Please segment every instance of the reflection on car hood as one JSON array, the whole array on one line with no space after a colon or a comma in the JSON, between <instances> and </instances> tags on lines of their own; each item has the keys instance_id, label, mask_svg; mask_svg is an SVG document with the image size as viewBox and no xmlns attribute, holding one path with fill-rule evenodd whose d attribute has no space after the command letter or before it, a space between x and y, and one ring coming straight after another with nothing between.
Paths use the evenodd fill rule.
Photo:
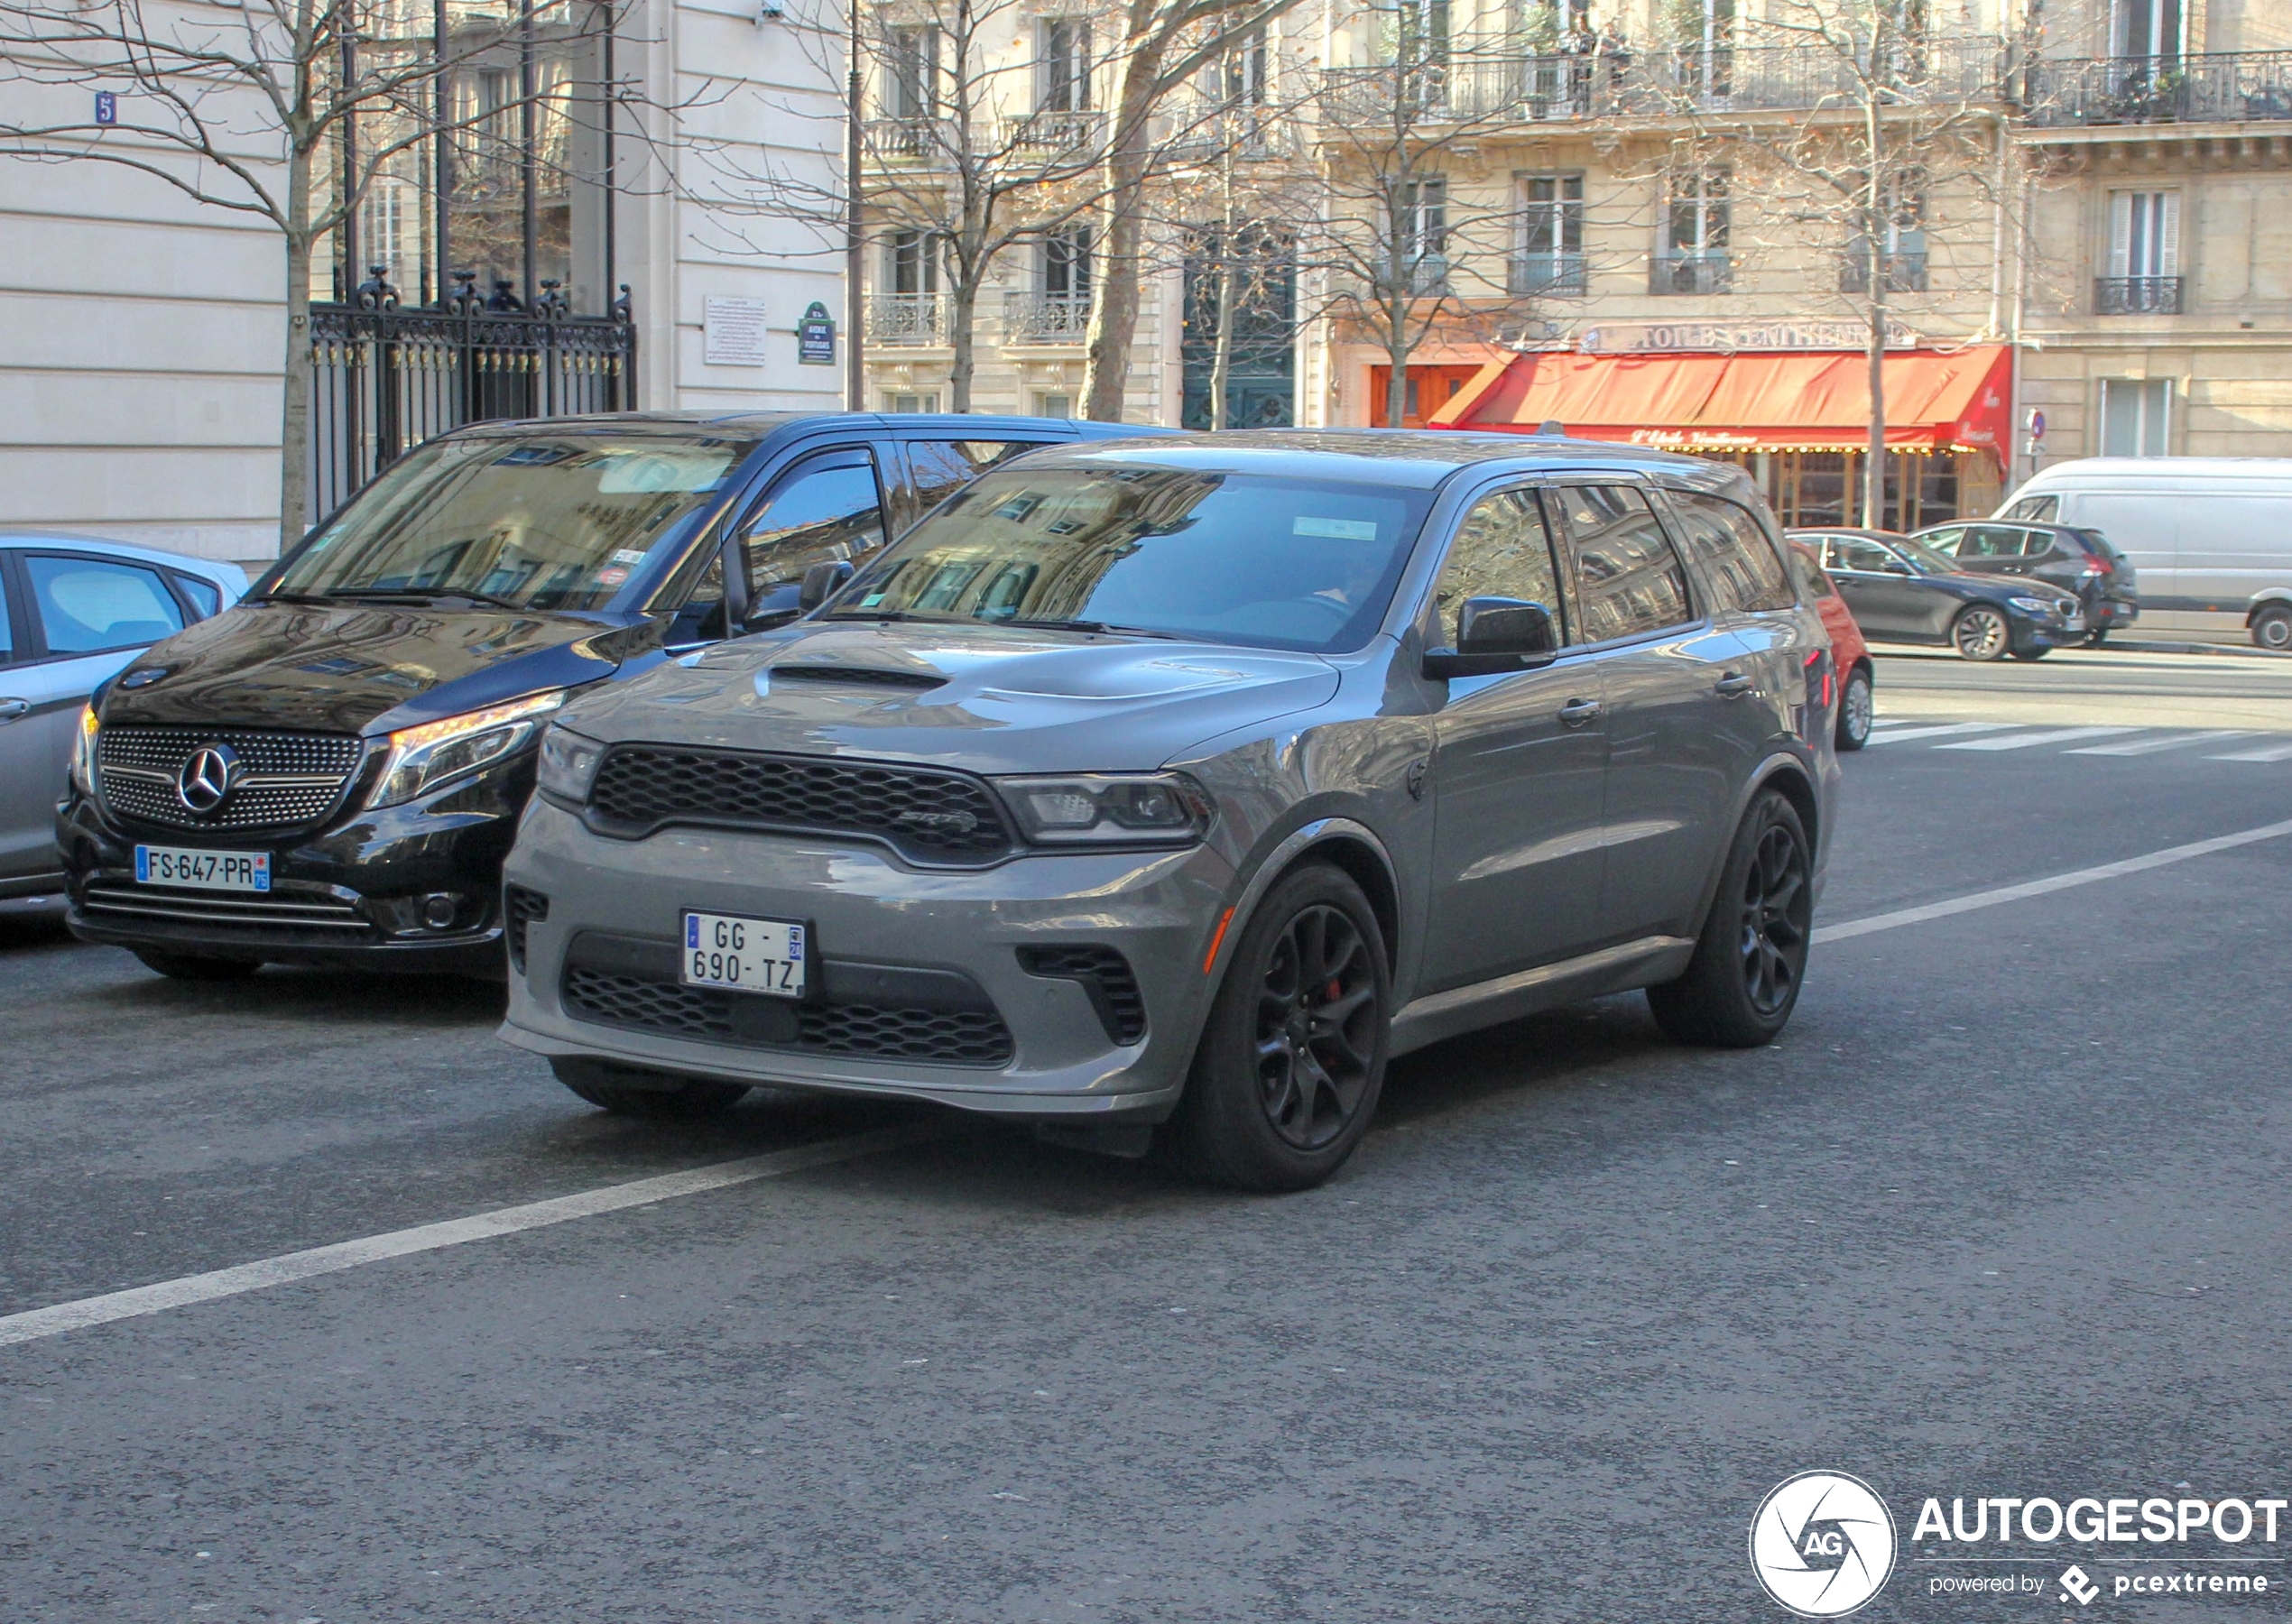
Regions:
<instances>
[{"instance_id":1,"label":"reflection on car hood","mask_svg":"<svg viewBox=\"0 0 2292 1624\"><path fill-rule=\"evenodd\" d=\"M2054 600L2072 606L2081 602L2075 594L2044 581L2020 576L1990 576L1954 572L1923 577L1929 581L1961 588L1972 588L1980 595L2001 601L2010 596L2033 597Z\"/></svg>"},{"instance_id":2,"label":"reflection on car hood","mask_svg":"<svg viewBox=\"0 0 2292 1624\"><path fill-rule=\"evenodd\" d=\"M381 732L550 687L571 686L607 676L629 651L613 645L643 636L644 627L618 628L606 620L537 612L345 604L333 605L264 603L239 605L156 645L139 659L107 696L102 711L106 723L215 724L348 733Z\"/></svg>"},{"instance_id":3,"label":"reflection on car hood","mask_svg":"<svg viewBox=\"0 0 2292 1624\"><path fill-rule=\"evenodd\" d=\"M1248 724L1326 702L1338 686L1337 669L1317 656L1210 644L1069 634L980 625L812 623L723 646L589 697L566 715L567 723L605 741L641 740L743 750L924 761L984 772L1154 770L1194 743Z\"/></svg>"}]
</instances>

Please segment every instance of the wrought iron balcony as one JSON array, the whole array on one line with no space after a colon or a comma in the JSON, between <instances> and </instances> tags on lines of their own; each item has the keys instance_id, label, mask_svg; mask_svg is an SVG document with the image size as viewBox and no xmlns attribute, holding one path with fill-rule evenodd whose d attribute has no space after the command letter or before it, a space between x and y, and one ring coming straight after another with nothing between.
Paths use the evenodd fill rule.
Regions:
<instances>
[{"instance_id":1,"label":"wrought iron balcony","mask_svg":"<svg viewBox=\"0 0 2292 1624\"><path fill-rule=\"evenodd\" d=\"M1012 152L1047 160L1086 157L1098 147L1104 115L1094 110L1049 110L1003 120L1000 144Z\"/></svg>"},{"instance_id":2,"label":"wrought iron balcony","mask_svg":"<svg viewBox=\"0 0 2292 1624\"><path fill-rule=\"evenodd\" d=\"M1086 339L1093 303L1089 294L1035 293L1012 293L1005 296L1003 313L1005 341L1016 344L1083 344Z\"/></svg>"},{"instance_id":3,"label":"wrought iron balcony","mask_svg":"<svg viewBox=\"0 0 2292 1624\"><path fill-rule=\"evenodd\" d=\"M1650 292L1658 295L1692 295L1723 293L1732 291L1732 260L1725 252L1666 252L1651 258Z\"/></svg>"},{"instance_id":4,"label":"wrought iron balcony","mask_svg":"<svg viewBox=\"0 0 2292 1624\"><path fill-rule=\"evenodd\" d=\"M2033 61L2027 69L2028 121L2035 126L2059 126L2292 121L2292 51L2163 57L2132 57Z\"/></svg>"},{"instance_id":5,"label":"wrought iron balcony","mask_svg":"<svg viewBox=\"0 0 2292 1624\"><path fill-rule=\"evenodd\" d=\"M948 344L950 329L947 296L935 293L881 293L869 296L865 304L867 341L888 346L929 346Z\"/></svg>"},{"instance_id":6,"label":"wrought iron balcony","mask_svg":"<svg viewBox=\"0 0 2292 1624\"><path fill-rule=\"evenodd\" d=\"M1928 287L1928 259L1925 252L1899 252L1883 256L1883 287L1890 291L1927 291ZM1870 265L1863 251L1850 247L1840 258L1839 291L1849 293L1867 293L1870 284Z\"/></svg>"},{"instance_id":7,"label":"wrought iron balcony","mask_svg":"<svg viewBox=\"0 0 2292 1624\"><path fill-rule=\"evenodd\" d=\"M1451 259L1441 254L1426 254L1419 255L1402 255L1397 266L1391 258L1380 258L1372 267L1372 283L1376 296L1384 298L1398 291L1408 297L1428 298L1444 296L1450 292Z\"/></svg>"},{"instance_id":8,"label":"wrought iron balcony","mask_svg":"<svg viewBox=\"0 0 2292 1624\"><path fill-rule=\"evenodd\" d=\"M1509 263L1508 291L1513 296L1581 297L1587 292L1586 263L1582 253L1516 254Z\"/></svg>"},{"instance_id":9,"label":"wrought iron balcony","mask_svg":"<svg viewBox=\"0 0 2292 1624\"><path fill-rule=\"evenodd\" d=\"M2093 286L2093 310L2098 316L2143 314L2176 315L2184 313L2184 278L2173 277L2096 278Z\"/></svg>"}]
</instances>

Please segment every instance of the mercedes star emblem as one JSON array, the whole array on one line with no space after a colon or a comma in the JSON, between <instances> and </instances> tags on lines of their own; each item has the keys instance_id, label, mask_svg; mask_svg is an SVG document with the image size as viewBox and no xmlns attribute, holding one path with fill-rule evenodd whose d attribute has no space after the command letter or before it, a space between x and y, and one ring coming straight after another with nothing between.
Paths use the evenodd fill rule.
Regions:
<instances>
[{"instance_id":1,"label":"mercedes star emblem","mask_svg":"<svg viewBox=\"0 0 2292 1624\"><path fill-rule=\"evenodd\" d=\"M223 803L233 787L237 767L236 754L227 744L208 744L198 749L185 761L177 776L176 792L184 807L198 816L212 815Z\"/></svg>"}]
</instances>

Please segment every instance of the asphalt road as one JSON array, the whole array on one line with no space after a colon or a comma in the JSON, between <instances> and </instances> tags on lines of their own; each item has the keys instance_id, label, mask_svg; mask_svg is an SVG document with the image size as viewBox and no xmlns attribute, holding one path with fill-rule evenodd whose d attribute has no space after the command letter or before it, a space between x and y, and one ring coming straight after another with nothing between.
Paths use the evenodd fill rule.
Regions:
<instances>
[{"instance_id":1,"label":"asphalt road","mask_svg":"<svg viewBox=\"0 0 2292 1624\"><path fill-rule=\"evenodd\" d=\"M2075 1606L1932 1596L1930 1576L2062 1570L1929 1564L1907 1537L1924 1496L2285 1495L2292 1477L2283 1377L2292 1281L2285 1004L2292 836L1821 946L1795 1024L1773 1049L1709 1054L1668 1046L1635 998L1613 999L1422 1052L1396 1066L1378 1127L1337 1180L1305 1196L1246 1200L923 1112L755 1098L707 1130L629 1126L590 1112L492 1034L498 995L481 987L282 973L211 990L162 982L125 955L23 926L0 939L0 1315L893 1124L944 1125L933 1142L0 1347L0 1621L625 1620L1776 1620L1744 1554L1753 1509L1787 1475L1817 1466L1866 1478L1893 1506L1905 1560L1862 1619L2056 1619ZM2247 693L2244 660L2100 655L1994 669L1886 656L1879 691L1895 741L1854 757L1823 922L1835 925L2292 818L2292 761L2211 759L2292 740L2292 687ZM2170 1620L2282 1616L2292 1587L2280 1547L2240 1546L2272 1592L2235 1601L2099 1600L2090 1615ZM2065 680L2099 735L1998 750L2027 727L1908 736L1918 723L2049 722Z\"/></svg>"}]
</instances>

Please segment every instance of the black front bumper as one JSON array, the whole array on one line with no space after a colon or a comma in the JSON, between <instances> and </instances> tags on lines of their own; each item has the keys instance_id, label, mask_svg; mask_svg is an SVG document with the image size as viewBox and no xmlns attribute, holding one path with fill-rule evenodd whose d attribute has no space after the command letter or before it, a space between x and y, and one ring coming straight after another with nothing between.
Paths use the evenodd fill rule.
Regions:
<instances>
[{"instance_id":1,"label":"black front bumper","mask_svg":"<svg viewBox=\"0 0 2292 1624\"><path fill-rule=\"evenodd\" d=\"M69 929L82 939L134 948L237 961L501 977L504 973L500 873L532 780L530 752L500 770L448 786L431 797L393 807L347 814L316 832L286 835L124 824L75 788L58 810L57 834L67 875ZM139 844L270 854L270 891L263 893L189 890L137 883L134 848ZM441 899L450 899L450 920L433 925L425 912Z\"/></svg>"}]
</instances>

